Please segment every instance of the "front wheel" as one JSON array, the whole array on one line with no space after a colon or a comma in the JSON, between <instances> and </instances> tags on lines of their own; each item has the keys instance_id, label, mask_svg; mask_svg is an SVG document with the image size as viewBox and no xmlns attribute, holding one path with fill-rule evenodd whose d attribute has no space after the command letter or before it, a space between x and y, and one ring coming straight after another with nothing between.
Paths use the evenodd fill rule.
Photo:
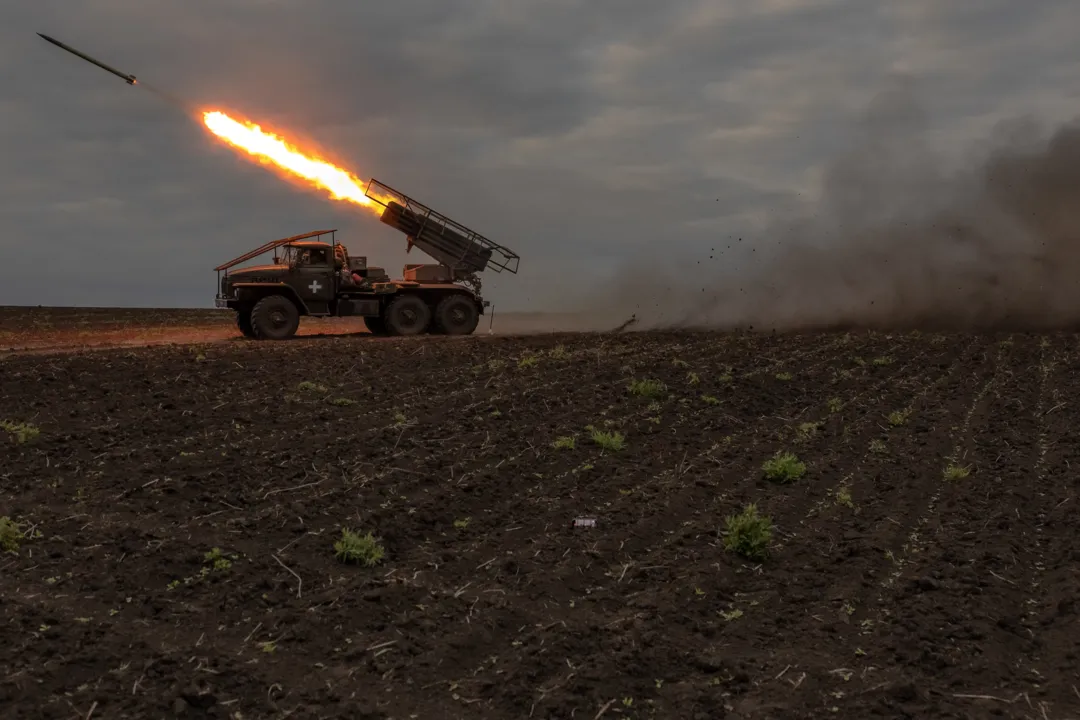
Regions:
<instances>
[{"instance_id":1,"label":"front wheel","mask_svg":"<svg viewBox=\"0 0 1080 720\"><path fill-rule=\"evenodd\" d=\"M425 301L419 296L410 294L402 294L394 298L386 308L383 317L387 331L392 335L405 336L417 335L425 332L431 322L431 310Z\"/></svg>"},{"instance_id":2,"label":"front wheel","mask_svg":"<svg viewBox=\"0 0 1080 720\"><path fill-rule=\"evenodd\" d=\"M249 308L240 308L237 312L237 325L244 337L251 338L255 338L256 336L251 323L251 312Z\"/></svg>"},{"instance_id":3,"label":"front wheel","mask_svg":"<svg viewBox=\"0 0 1080 720\"><path fill-rule=\"evenodd\" d=\"M265 340L284 340L294 335L298 328L299 322L299 312L296 306L289 298L279 295L273 295L261 299L255 304L250 316L250 321L256 337Z\"/></svg>"},{"instance_id":4,"label":"front wheel","mask_svg":"<svg viewBox=\"0 0 1080 720\"><path fill-rule=\"evenodd\" d=\"M435 310L434 322L437 329L442 333L448 335L467 335L472 333L478 325L479 319L479 312L475 302L467 296L459 294L454 294L446 297L440 301Z\"/></svg>"}]
</instances>

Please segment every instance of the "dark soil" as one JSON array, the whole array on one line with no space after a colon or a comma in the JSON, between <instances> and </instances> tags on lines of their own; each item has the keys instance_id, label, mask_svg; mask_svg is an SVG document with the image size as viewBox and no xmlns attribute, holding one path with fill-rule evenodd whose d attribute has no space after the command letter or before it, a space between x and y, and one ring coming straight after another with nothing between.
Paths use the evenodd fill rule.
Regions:
<instances>
[{"instance_id":1,"label":"dark soil","mask_svg":"<svg viewBox=\"0 0 1080 720\"><path fill-rule=\"evenodd\" d=\"M0 363L0 514L21 524L18 548L0 555L0 707L5 718L900 718L1064 718L1080 712L1077 646L1080 541L1074 540L1075 467L1080 458L1080 353L1073 336L648 334L390 339L357 336L7 356ZM724 547L725 520L751 502L775 524L766 560L750 561ZM374 566L342 562L334 553L343 528L377 537L386 553ZM788 484L764 480L761 465L779 451L795 452L806 474ZM603 449L590 439L589 427L623 434L622 450ZM654 398L628 392L631 382L648 378L664 383ZM969 470L965 477L945 478L949 465ZM596 527L573 527L575 518L595 518Z\"/></svg>"}]
</instances>

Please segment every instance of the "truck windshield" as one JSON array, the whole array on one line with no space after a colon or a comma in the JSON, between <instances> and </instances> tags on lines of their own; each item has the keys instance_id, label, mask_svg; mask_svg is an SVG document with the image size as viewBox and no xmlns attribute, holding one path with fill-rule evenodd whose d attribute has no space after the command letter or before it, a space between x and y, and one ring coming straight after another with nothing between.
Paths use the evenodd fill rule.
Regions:
<instances>
[{"instance_id":1,"label":"truck windshield","mask_svg":"<svg viewBox=\"0 0 1080 720\"><path fill-rule=\"evenodd\" d=\"M281 249L280 258L282 263L291 267L316 266L326 266L328 263L327 251L322 248L307 248L291 246L287 246Z\"/></svg>"}]
</instances>

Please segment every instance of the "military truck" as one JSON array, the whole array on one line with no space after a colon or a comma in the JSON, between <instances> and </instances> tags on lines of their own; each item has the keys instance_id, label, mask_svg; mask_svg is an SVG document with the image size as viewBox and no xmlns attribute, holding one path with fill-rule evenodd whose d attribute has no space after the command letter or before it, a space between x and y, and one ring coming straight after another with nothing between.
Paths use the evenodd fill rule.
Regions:
<instances>
[{"instance_id":1,"label":"military truck","mask_svg":"<svg viewBox=\"0 0 1080 720\"><path fill-rule=\"evenodd\" d=\"M366 256L350 256L345 247L336 241L337 229L319 230L271 241L215 268L219 277L215 307L235 310L238 327L246 337L265 340L284 340L296 334L302 316L321 317L360 316L372 334L403 336L430 333L453 335L471 335L490 303L481 297L479 273L485 270L517 272L520 256L373 178L369 181L365 194L384 208L379 220L407 235L407 254L415 246L439 262L432 264L405 264L402 278L391 279L382 267L368 265ZM273 252L273 263L232 269L267 252Z\"/></svg>"}]
</instances>

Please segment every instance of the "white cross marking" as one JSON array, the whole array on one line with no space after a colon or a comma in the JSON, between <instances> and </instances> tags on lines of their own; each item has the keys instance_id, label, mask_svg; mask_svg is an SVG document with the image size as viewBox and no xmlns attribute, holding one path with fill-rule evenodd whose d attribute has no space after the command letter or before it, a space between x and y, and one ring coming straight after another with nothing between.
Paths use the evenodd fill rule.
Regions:
<instances>
[{"instance_id":1,"label":"white cross marking","mask_svg":"<svg viewBox=\"0 0 1080 720\"><path fill-rule=\"evenodd\" d=\"M317 293L319 289L323 286L316 280L311 283L308 287L311 289L312 293Z\"/></svg>"}]
</instances>

